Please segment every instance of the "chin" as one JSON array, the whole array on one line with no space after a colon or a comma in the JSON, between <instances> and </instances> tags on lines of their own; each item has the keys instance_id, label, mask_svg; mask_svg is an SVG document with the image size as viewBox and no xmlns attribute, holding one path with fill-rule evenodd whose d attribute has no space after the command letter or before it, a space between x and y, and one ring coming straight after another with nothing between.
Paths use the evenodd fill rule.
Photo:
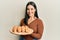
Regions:
<instances>
[{"instance_id":1,"label":"chin","mask_svg":"<svg viewBox=\"0 0 60 40\"><path fill-rule=\"evenodd\" d=\"M28 16L31 17L33 16Z\"/></svg>"}]
</instances>

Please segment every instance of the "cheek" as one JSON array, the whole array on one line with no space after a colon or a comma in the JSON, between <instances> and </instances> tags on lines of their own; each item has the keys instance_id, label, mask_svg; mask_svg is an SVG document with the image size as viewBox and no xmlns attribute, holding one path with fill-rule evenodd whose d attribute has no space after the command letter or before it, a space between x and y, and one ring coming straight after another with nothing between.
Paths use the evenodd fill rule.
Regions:
<instances>
[{"instance_id":1,"label":"cheek","mask_svg":"<svg viewBox=\"0 0 60 40\"><path fill-rule=\"evenodd\" d=\"M28 16L30 14L28 9L27 12Z\"/></svg>"},{"instance_id":2,"label":"cheek","mask_svg":"<svg viewBox=\"0 0 60 40\"><path fill-rule=\"evenodd\" d=\"M27 13L29 13L29 10L27 10Z\"/></svg>"},{"instance_id":3,"label":"cheek","mask_svg":"<svg viewBox=\"0 0 60 40\"><path fill-rule=\"evenodd\" d=\"M32 14L35 14L35 10L32 10Z\"/></svg>"},{"instance_id":4,"label":"cheek","mask_svg":"<svg viewBox=\"0 0 60 40\"><path fill-rule=\"evenodd\" d=\"M27 14L32 15L36 14L35 13L35 10L27 10Z\"/></svg>"},{"instance_id":5,"label":"cheek","mask_svg":"<svg viewBox=\"0 0 60 40\"><path fill-rule=\"evenodd\" d=\"M27 14L34 14L34 11L27 11Z\"/></svg>"}]
</instances>

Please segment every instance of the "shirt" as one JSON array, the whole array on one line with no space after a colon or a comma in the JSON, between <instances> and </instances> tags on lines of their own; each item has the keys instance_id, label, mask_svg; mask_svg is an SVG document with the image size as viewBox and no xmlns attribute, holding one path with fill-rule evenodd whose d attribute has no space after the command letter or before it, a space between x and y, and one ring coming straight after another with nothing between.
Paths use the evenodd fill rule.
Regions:
<instances>
[{"instance_id":1,"label":"shirt","mask_svg":"<svg viewBox=\"0 0 60 40\"><path fill-rule=\"evenodd\" d=\"M41 39L43 32L44 27L43 24L42 20L38 18L37 18L29 24L27 26L35 31L30 35L22 35L25 39L26 40L33 40L34 38ZM25 24L24 25L24 20L23 18L20 22L20 26L24 26Z\"/></svg>"}]
</instances>

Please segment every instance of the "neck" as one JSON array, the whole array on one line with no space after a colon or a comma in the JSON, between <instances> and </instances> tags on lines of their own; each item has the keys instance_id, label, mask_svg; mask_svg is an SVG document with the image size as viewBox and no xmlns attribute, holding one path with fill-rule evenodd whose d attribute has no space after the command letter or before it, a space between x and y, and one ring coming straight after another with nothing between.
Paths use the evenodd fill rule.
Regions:
<instances>
[{"instance_id":1,"label":"neck","mask_svg":"<svg viewBox=\"0 0 60 40\"><path fill-rule=\"evenodd\" d=\"M30 19L35 19L35 17L33 16L31 16Z\"/></svg>"}]
</instances>

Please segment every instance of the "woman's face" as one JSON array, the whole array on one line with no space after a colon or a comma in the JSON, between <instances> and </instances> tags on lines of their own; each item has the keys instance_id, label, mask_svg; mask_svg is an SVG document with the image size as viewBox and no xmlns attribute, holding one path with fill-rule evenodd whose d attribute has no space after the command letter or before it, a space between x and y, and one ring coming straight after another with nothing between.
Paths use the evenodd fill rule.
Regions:
<instances>
[{"instance_id":1,"label":"woman's face","mask_svg":"<svg viewBox=\"0 0 60 40\"><path fill-rule=\"evenodd\" d=\"M32 5L28 5L27 8L27 13L30 17L34 16L36 10L35 9Z\"/></svg>"}]
</instances>

